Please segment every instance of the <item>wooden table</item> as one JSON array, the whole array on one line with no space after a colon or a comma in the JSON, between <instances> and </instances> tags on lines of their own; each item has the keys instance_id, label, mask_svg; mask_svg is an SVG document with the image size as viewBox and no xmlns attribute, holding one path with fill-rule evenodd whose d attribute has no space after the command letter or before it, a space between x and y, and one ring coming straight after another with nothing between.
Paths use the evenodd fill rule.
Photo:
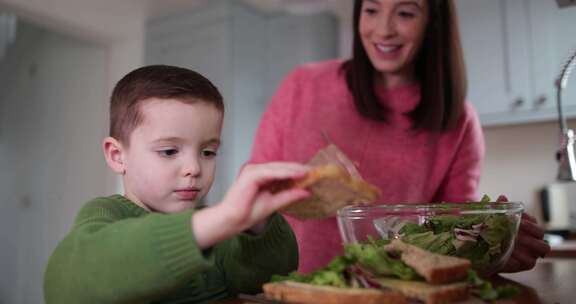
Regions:
<instances>
[{"instance_id":1,"label":"wooden table","mask_svg":"<svg viewBox=\"0 0 576 304\"><path fill-rule=\"evenodd\" d=\"M492 280L495 285L508 283L516 285L521 288L521 293L513 298L497 301L496 303L505 303L538 304L542 303L551 304L569 304L576 303L576 259L562 258L546 258L538 262L534 269L520 273L499 275ZM217 303L224 304L252 304L253 302L237 299L231 299ZM472 300L465 303L479 303Z\"/></svg>"},{"instance_id":2,"label":"wooden table","mask_svg":"<svg viewBox=\"0 0 576 304\"><path fill-rule=\"evenodd\" d=\"M547 255L547 257L551 257L572 258L576 258L576 239L569 239L571 240L566 240L559 244L553 245L552 244L551 250Z\"/></svg>"},{"instance_id":3,"label":"wooden table","mask_svg":"<svg viewBox=\"0 0 576 304\"><path fill-rule=\"evenodd\" d=\"M567 304L576 303L576 259L570 258L547 258L538 262L533 270L512 274L503 274L501 277L521 286L522 290L522 294L513 299L515 303L534 303Z\"/></svg>"}]
</instances>

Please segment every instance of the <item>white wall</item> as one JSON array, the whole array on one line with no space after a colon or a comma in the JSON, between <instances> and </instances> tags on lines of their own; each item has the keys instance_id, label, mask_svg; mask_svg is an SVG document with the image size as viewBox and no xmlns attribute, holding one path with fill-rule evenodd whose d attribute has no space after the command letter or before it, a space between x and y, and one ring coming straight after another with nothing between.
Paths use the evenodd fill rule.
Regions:
<instances>
[{"instance_id":1,"label":"white wall","mask_svg":"<svg viewBox=\"0 0 576 304\"><path fill-rule=\"evenodd\" d=\"M107 75L107 80L102 88L109 92L120 78L131 70L143 64L144 24L148 10L153 10L153 13L160 13L164 12L162 3L169 4L169 9L177 9L181 7L190 6L192 2L197 2L201 0L153 0L149 1L139 0L127 0L123 1L109 0L92 1L88 0L32 0L28 1L14 0L0 0L0 10L14 13L20 18L31 21L45 29L94 42L106 47L106 61L104 65ZM105 180L107 192L122 192L120 180L109 172Z\"/></svg>"},{"instance_id":2,"label":"white wall","mask_svg":"<svg viewBox=\"0 0 576 304\"><path fill-rule=\"evenodd\" d=\"M121 1L111 0L101 0L97 1L87 0L29 0L25 1L19 0L0 0L0 10L8 11L28 20L33 20L37 24L53 31L104 43L112 41L122 41L131 36L141 28L143 22L137 17L145 15L147 1L139 0L125 0Z\"/></svg>"},{"instance_id":3,"label":"white wall","mask_svg":"<svg viewBox=\"0 0 576 304\"><path fill-rule=\"evenodd\" d=\"M494 198L503 193L511 200L524 202L528 211L534 215L538 215L539 207L538 191L547 184L556 182L556 177L558 166L555 158L555 154L559 146L559 137L558 124L554 122L546 122L512 126L484 128L487 149L485 164L480 186L481 193L485 193ZM569 121L573 127L576 121Z\"/></svg>"},{"instance_id":4,"label":"white wall","mask_svg":"<svg viewBox=\"0 0 576 304\"><path fill-rule=\"evenodd\" d=\"M92 197L106 194L107 169L103 160L100 143L106 132L106 117L108 93L105 89L108 81L107 52L103 47L27 25L20 25L17 41L0 71L0 75L10 75L9 80L3 79L4 85L0 94L0 187L2 198L2 211L0 215L0 241L3 245L0 254L0 263L3 274L0 278L0 303L43 303L42 290L43 272L48 258L57 243L69 229L76 213L82 204Z\"/></svg>"},{"instance_id":5,"label":"white wall","mask_svg":"<svg viewBox=\"0 0 576 304\"><path fill-rule=\"evenodd\" d=\"M354 1L350 0L345 1L339 0L333 0L329 2L330 10L338 17L339 23L339 54L341 58L347 58L351 57L352 53L353 35L353 21L352 14L354 5Z\"/></svg>"}]
</instances>

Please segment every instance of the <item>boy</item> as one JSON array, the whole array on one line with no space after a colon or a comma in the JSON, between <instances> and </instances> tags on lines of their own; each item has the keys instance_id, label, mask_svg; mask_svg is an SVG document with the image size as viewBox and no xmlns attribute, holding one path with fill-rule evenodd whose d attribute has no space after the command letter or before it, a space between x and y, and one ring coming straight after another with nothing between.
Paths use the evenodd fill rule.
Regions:
<instances>
[{"instance_id":1,"label":"boy","mask_svg":"<svg viewBox=\"0 0 576 304\"><path fill-rule=\"evenodd\" d=\"M212 184L223 119L223 100L217 89L206 78L190 70L168 66L147 66L128 73L116 86L111 97L110 134L103 143L106 162L113 171L122 175L126 194L93 199L81 209L71 231L55 250L49 261L44 280L45 299L47 303L200 303L230 297L238 293L255 293L274 273L285 274L297 267L297 249L294 236L286 222L275 211L310 194L303 189L292 189L272 194L263 189L270 181L304 177L308 167L292 163L274 163L246 166L220 203L212 207L198 208L198 202L206 195Z\"/></svg>"}]
</instances>

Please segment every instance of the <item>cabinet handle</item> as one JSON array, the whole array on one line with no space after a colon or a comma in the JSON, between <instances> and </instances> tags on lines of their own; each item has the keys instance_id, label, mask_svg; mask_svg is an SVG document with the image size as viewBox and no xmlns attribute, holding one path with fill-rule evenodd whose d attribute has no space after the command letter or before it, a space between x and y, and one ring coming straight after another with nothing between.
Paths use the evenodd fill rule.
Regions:
<instances>
[{"instance_id":1,"label":"cabinet handle","mask_svg":"<svg viewBox=\"0 0 576 304\"><path fill-rule=\"evenodd\" d=\"M519 97L515 99L514 100L512 104L513 109L514 108L518 108L522 106L523 106L524 102L524 99L521 97Z\"/></svg>"},{"instance_id":2,"label":"cabinet handle","mask_svg":"<svg viewBox=\"0 0 576 304\"><path fill-rule=\"evenodd\" d=\"M535 101L535 105L537 106L541 106L547 102L547 98L546 95L540 95Z\"/></svg>"}]
</instances>

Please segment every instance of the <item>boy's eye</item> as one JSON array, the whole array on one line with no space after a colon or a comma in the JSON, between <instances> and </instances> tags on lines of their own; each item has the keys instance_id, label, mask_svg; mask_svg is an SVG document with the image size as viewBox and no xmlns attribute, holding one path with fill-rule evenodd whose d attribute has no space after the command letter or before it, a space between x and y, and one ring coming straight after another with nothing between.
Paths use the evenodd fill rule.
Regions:
<instances>
[{"instance_id":1,"label":"boy's eye","mask_svg":"<svg viewBox=\"0 0 576 304\"><path fill-rule=\"evenodd\" d=\"M208 158L212 158L217 156L217 151L215 150L204 149L206 150L202 150L202 156Z\"/></svg>"},{"instance_id":2,"label":"boy's eye","mask_svg":"<svg viewBox=\"0 0 576 304\"><path fill-rule=\"evenodd\" d=\"M157 151L158 154L164 157L170 157L175 155L179 152L178 151L177 149L163 149L165 150L161 150Z\"/></svg>"}]
</instances>

